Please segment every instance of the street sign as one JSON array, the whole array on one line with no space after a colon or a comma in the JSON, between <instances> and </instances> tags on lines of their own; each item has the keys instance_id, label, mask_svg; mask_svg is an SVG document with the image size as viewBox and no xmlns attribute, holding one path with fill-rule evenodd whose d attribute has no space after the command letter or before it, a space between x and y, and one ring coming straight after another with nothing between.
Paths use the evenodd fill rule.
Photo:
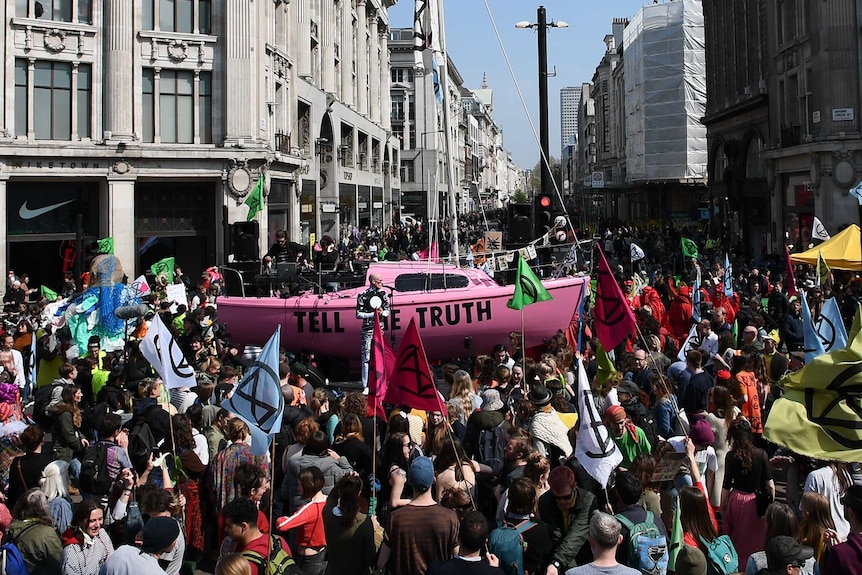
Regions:
<instances>
[{"instance_id":1,"label":"street sign","mask_svg":"<svg viewBox=\"0 0 862 575\"><path fill-rule=\"evenodd\" d=\"M605 188L604 179L604 172L592 172L591 187L594 188Z\"/></svg>"}]
</instances>

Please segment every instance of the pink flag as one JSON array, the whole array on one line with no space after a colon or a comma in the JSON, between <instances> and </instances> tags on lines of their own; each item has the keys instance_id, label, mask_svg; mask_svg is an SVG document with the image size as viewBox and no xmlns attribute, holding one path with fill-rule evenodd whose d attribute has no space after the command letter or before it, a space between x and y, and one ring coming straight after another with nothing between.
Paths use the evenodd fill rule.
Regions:
<instances>
[{"instance_id":1,"label":"pink flag","mask_svg":"<svg viewBox=\"0 0 862 575\"><path fill-rule=\"evenodd\" d=\"M601 249L597 247L599 258L597 278L597 291L595 301L594 320L594 329L604 349L612 350L631 333L635 331L636 325L634 315L623 294Z\"/></svg>"},{"instance_id":2,"label":"pink flag","mask_svg":"<svg viewBox=\"0 0 862 575\"><path fill-rule=\"evenodd\" d=\"M786 280L787 294L789 298L797 294L797 292L793 268L788 248L785 243L786 268L787 276Z\"/></svg>"},{"instance_id":3,"label":"pink flag","mask_svg":"<svg viewBox=\"0 0 862 575\"><path fill-rule=\"evenodd\" d=\"M428 411L440 411L445 413L439 393L436 386L418 330L415 324L415 319L411 319L403 340L400 345L394 368L391 375L385 401L396 405L405 404L416 409Z\"/></svg>"},{"instance_id":4,"label":"pink flag","mask_svg":"<svg viewBox=\"0 0 862 575\"><path fill-rule=\"evenodd\" d=\"M439 260L439 252L437 242L432 242L430 248L426 248L420 251L418 254L420 260Z\"/></svg>"},{"instance_id":5,"label":"pink flag","mask_svg":"<svg viewBox=\"0 0 862 575\"><path fill-rule=\"evenodd\" d=\"M374 413L386 421L386 414L381 402L387 393L389 378L389 372L395 367L395 354L391 347L384 338L380 322L379 313L375 309L375 321L369 366L368 384L369 396L372 400Z\"/></svg>"}]
</instances>

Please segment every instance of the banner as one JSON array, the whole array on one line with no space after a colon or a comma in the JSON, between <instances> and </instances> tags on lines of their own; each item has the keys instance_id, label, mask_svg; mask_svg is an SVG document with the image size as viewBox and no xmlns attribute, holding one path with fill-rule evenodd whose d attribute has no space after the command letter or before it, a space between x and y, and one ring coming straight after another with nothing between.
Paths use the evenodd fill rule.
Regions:
<instances>
[{"instance_id":1,"label":"banner","mask_svg":"<svg viewBox=\"0 0 862 575\"><path fill-rule=\"evenodd\" d=\"M190 388L195 386L194 370L188 363L183 353L172 334L159 315L155 315L152 320L146 335L140 345L140 351L160 376L167 389L180 388Z\"/></svg>"},{"instance_id":2,"label":"banner","mask_svg":"<svg viewBox=\"0 0 862 575\"><path fill-rule=\"evenodd\" d=\"M824 303L819 317L814 322L806 297L801 296L805 359L808 364L817 356L844 348L847 344L847 335L835 297L827 299Z\"/></svg>"},{"instance_id":3,"label":"banner","mask_svg":"<svg viewBox=\"0 0 862 575\"><path fill-rule=\"evenodd\" d=\"M518 259L515 286L513 297L508 301L507 305L510 309L521 310L528 305L539 302L552 300L553 298L530 267L524 258L517 254Z\"/></svg>"},{"instance_id":4,"label":"banner","mask_svg":"<svg viewBox=\"0 0 862 575\"><path fill-rule=\"evenodd\" d=\"M692 289L692 317L697 324L701 321L700 305L704 296L701 291L702 275L701 268L698 266L694 285Z\"/></svg>"},{"instance_id":5,"label":"banner","mask_svg":"<svg viewBox=\"0 0 862 575\"><path fill-rule=\"evenodd\" d=\"M588 473L605 489L611 473L622 461L623 457L612 437L600 418L588 380L582 359L578 358L578 395L579 430L575 452L577 459Z\"/></svg>"},{"instance_id":6,"label":"banner","mask_svg":"<svg viewBox=\"0 0 862 575\"><path fill-rule=\"evenodd\" d=\"M446 412L441 398L435 384L435 379L431 370L414 317L410 322L400 345L384 401L396 405L405 404L413 408L426 411L437 411Z\"/></svg>"},{"instance_id":7,"label":"banner","mask_svg":"<svg viewBox=\"0 0 862 575\"><path fill-rule=\"evenodd\" d=\"M142 274L131 283L130 286L136 292L138 296L144 296L150 294L151 290L148 282L144 274Z\"/></svg>"},{"instance_id":8,"label":"banner","mask_svg":"<svg viewBox=\"0 0 862 575\"><path fill-rule=\"evenodd\" d=\"M40 293L47 301L52 302L56 301L58 299L58 295L55 291L44 285L40 285Z\"/></svg>"},{"instance_id":9,"label":"banner","mask_svg":"<svg viewBox=\"0 0 862 575\"><path fill-rule=\"evenodd\" d=\"M701 339L698 330L698 324L694 324L690 329L687 337L680 349L677 356L678 360L685 361L687 352L693 350L699 350L701 343Z\"/></svg>"},{"instance_id":10,"label":"banner","mask_svg":"<svg viewBox=\"0 0 862 575\"><path fill-rule=\"evenodd\" d=\"M266 454L270 444L271 437L281 431L284 406L284 398L281 391L279 371L280 324L261 351L257 358L245 372L242 379L230 397L220 405L247 423L251 432L252 443L251 448L252 454L260 456Z\"/></svg>"},{"instance_id":11,"label":"banner","mask_svg":"<svg viewBox=\"0 0 862 575\"><path fill-rule=\"evenodd\" d=\"M607 350L612 350L630 334L635 331L636 325L634 315L621 290L600 247L597 247L599 256L594 314L594 330L602 345Z\"/></svg>"},{"instance_id":12,"label":"banner","mask_svg":"<svg viewBox=\"0 0 862 575\"><path fill-rule=\"evenodd\" d=\"M645 254L642 248L641 248L633 242L630 245L630 258L632 262L634 262L644 258Z\"/></svg>"},{"instance_id":13,"label":"banner","mask_svg":"<svg viewBox=\"0 0 862 575\"><path fill-rule=\"evenodd\" d=\"M826 231L825 227L819 219L815 216L813 220L812 227L812 239L824 241L831 239L830 234Z\"/></svg>"}]
</instances>

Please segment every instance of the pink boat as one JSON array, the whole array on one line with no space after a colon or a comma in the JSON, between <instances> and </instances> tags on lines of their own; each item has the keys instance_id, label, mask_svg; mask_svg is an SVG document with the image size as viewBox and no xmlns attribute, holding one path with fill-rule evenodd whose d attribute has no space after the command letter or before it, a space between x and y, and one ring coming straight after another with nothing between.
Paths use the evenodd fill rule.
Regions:
<instances>
[{"instance_id":1,"label":"pink boat","mask_svg":"<svg viewBox=\"0 0 862 575\"><path fill-rule=\"evenodd\" d=\"M507 307L514 290L514 285L502 286L482 271L426 262L372 263L367 273L379 273L390 296L390 316L384 323L387 341L394 332L396 350L411 319L415 317L429 360L466 357L469 336L472 355L490 353L495 344L507 342L507 333L522 329L522 312ZM219 320L226 323L234 341L239 344L263 345L278 324L282 325L282 343L287 350L311 349L319 358L344 358L356 366L360 354L362 321L355 317L356 299L367 286L324 294L308 292L287 298L267 297L220 297L218 301ZM537 345L561 328L566 329L579 306L589 282L589 276L543 280L554 300L530 304L522 311L526 347Z\"/></svg>"}]
</instances>

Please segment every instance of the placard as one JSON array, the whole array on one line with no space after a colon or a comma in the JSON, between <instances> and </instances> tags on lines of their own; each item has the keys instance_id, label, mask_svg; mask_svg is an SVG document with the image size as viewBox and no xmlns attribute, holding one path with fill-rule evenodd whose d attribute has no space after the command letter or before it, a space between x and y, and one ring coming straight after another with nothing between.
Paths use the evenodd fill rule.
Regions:
<instances>
[{"instance_id":1,"label":"placard","mask_svg":"<svg viewBox=\"0 0 862 575\"><path fill-rule=\"evenodd\" d=\"M174 302L179 305L184 305L188 306L187 294L186 293L186 288L184 284L170 284L166 286L166 297L167 301Z\"/></svg>"},{"instance_id":2,"label":"placard","mask_svg":"<svg viewBox=\"0 0 862 575\"><path fill-rule=\"evenodd\" d=\"M662 453L661 459L656 464L654 472L650 482L657 483L674 480L679 471L681 466L687 462L688 457L686 453L670 452Z\"/></svg>"}]
</instances>

